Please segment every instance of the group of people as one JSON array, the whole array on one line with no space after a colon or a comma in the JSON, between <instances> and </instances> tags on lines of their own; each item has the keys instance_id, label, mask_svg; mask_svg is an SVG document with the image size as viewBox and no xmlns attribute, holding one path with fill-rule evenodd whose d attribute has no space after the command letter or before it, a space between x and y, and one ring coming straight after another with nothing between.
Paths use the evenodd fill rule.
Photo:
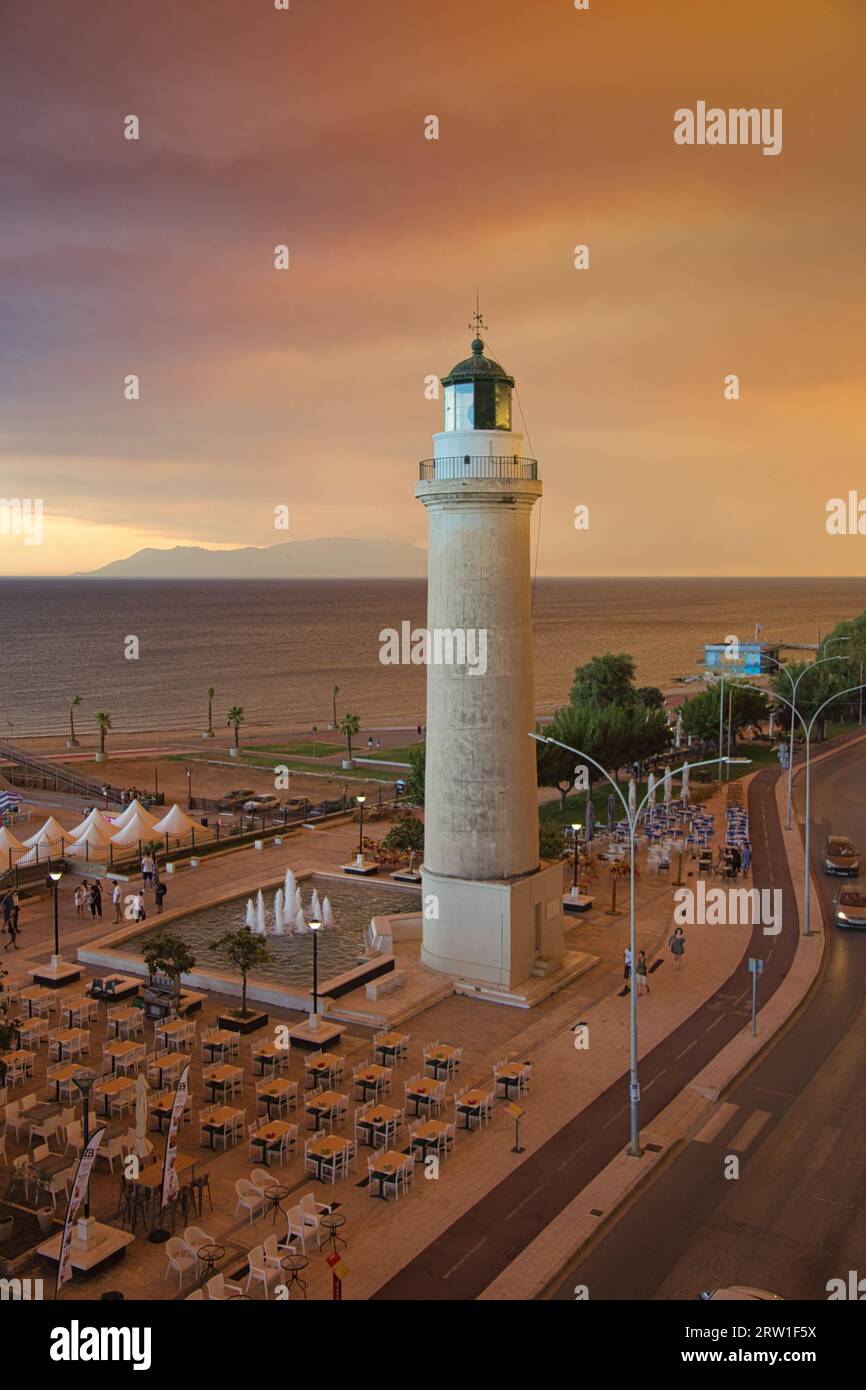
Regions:
<instances>
[{"instance_id":1,"label":"group of people","mask_svg":"<svg viewBox=\"0 0 866 1390\"><path fill-rule=\"evenodd\" d=\"M21 929L19 922L20 916L20 900L17 891L11 889L6 892L2 900L2 933L8 933L10 939L4 947L4 951L12 948L17 950L16 938Z\"/></svg>"},{"instance_id":2,"label":"group of people","mask_svg":"<svg viewBox=\"0 0 866 1390\"><path fill-rule=\"evenodd\" d=\"M640 949L634 970L638 995L651 992L648 980L649 968L645 950ZM681 969L685 950L685 937L682 927L677 927L669 939L669 947L677 970ZM624 979L627 988L630 983L632 972L632 950L627 946L624 950Z\"/></svg>"},{"instance_id":3,"label":"group of people","mask_svg":"<svg viewBox=\"0 0 866 1390\"><path fill-rule=\"evenodd\" d=\"M102 918L102 891L100 881L96 880L90 882L84 880L74 890L73 899L77 917L83 918L89 915L92 918Z\"/></svg>"},{"instance_id":4,"label":"group of people","mask_svg":"<svg viewBox=\"0 0 866 1390\"><path fill-rule=\"evenodd\" d=\"M132 802L141 798L142 794L136 787L130 788L122 788L120 794L120 800L123 805L130 805Z\"/></svg>"}]
</instances>

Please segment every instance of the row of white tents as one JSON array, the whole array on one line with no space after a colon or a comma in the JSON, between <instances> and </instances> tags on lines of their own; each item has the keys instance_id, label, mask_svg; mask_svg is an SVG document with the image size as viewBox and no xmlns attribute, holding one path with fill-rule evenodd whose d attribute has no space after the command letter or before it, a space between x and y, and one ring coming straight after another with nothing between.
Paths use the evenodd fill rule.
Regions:
<instances>
[{"instance_id":1,"label":"row of white tents","mask_svg":"<svg viewBox=\"0 0 866 1390\"><path fill-rule=\"evenodd\" d=\"M52 816L32 835L20 842L7 827L0 827L0 855L7 857L11 851L15 863L22 865L43 861L51 855L78 856L91 860L108 859L113 852L109 847L132 849L141 843L165 841L169 837L179 840L195 831L202 842L215 833L192 819L176 803L158 819L135 799L116 817L109 817L97 808L92 809L84 820L70 830L63 826Z\"/></svg>"}]
</instances>

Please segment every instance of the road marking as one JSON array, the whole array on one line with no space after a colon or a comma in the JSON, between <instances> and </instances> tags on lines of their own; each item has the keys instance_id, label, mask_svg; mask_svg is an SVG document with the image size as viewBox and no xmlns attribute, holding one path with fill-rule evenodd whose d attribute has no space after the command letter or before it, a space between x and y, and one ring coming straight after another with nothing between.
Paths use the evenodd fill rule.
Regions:
<instances>
[{"instance_id":1,"label":"road marking","mask_svg":"<svg viewBox=\"0 0 866 1390\"><path fill-rule=\"evenodd\" d=\"M675 1060L679 1060L692 1048L697 1045L698 1040L694 1039L693 1041L689 1043L683 1051L679 1054L677 1056Z\"/></svg>"},{"instance_id":2,"label":"road marking","mask_svg":"<svg viewBox=\"0 0 866 1390\"><path fill-rule=\"evenodd\" d=\"M505 1219L508 1220L532 1199L535 1195L543 1190L543 1183L534 1189L511 1211L507 1215Z\"/></svg>"},{"instance_id":3,"label":"road marking","mask_svg":"<svg viewBox=\"0 0 866 1390\"><path fill-rule=\"evenodd\" d=\"M642 1092L646 1092L660 1077L666 1073L667 1068L662 1068L646 1085L642 1086Z\"/></svg>"},{"instance_id":4,"label":"road marking","mask_svg":"<svg viewBox=\"0 0 866 1390\"><path fill-rule=\"evenodd\" d=\"M772 1112L756 1110L749 1118L729 1143L727 1147L734 1150L744 1152L754 1141L771 1116Z\"/></svg>"},{"instance_id":5,"label":"road marking","mask_svg":"<svg viewBox=\"0 0 866 1390\"><path fill-rule=\"evenodd\" d=\"M576 1158L581 1151L586 1147L588 1140L584 1140L581 1144L563 1163L558 1166L557 1171L560 1171Z\"/></svg>"},{"instance_id":6,"label":"road marking","mask_svg":"<svg viewBox=\"0 0 866 1390\"><path fill-rule=\"evenodd\" d=\"M731 1103L722 1103L694 1137L694 1142L711 1143L741 1106Z\"/></svg>"},{"instance_id":7,"label":"road marking","mask_svg":"<svg viewBox=\"0 0 866 1390\"><path fill-rule=\"evenodd\" d=\"M705 1031L708 1032L712 1030L716 1026L723 1021L726 1016L725 1014L720 1014L708 1027Z\"/></svg>"},{"instance_id":8,"label":"road marking","mask_svg":"<svg viewBox=\"0 0 866 1390\"><path fill-rule=\"evenodd\" d=\"M465 1255L442 1276L443 1281L447 1280L449 1277L487 1241L487 1237L482 1237Z\"/></svg>"},{"instance_id":9,"label":"road marking","mask_svg":"<svg viewBox=\"0 0 866 1390\"><path fill-rule=\"evenodd\" d=\"M605 1128L614 1123L625 1113L627 1108L626 1106L622 1106L602 1127Z\"/></svg>"}]
</instances>

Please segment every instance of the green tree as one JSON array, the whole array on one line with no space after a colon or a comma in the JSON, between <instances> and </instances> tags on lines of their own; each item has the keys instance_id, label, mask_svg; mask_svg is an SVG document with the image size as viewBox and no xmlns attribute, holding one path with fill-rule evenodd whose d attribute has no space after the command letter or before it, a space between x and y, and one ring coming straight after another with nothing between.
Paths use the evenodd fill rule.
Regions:
<instances>
[{"instance_id":1,"label":"green tree","mask_svg":"<svg viewBox=\"0 0 866 1390\"><path fill-rule=\"evenodd\" d=\"M69 744L77 747L78 741L75 734L74 719L74 712L81 704L81 695L74 695L70 701L70 735Z\"/></svg>"},{"instance_id":2,"label":"green tree","mask_svg":"<svg viewBox=\"0 0 866 1390\"><path fill-rule=\"evenodd\" d=\"M418 817L408 814L400 817L388 831L382 842L384 848L392 850L423 852L424 842L424 824Z\"/></svg>"},{"instance_id":3,"label":"green tree","mask_svg":"<svg viewBox=\"0 0 866 1390\"><path fill-rule=\"evenodd\" d=\"M245 720L245 716L243 707L237 706L232 706L227 713L226 720L227 725L232 726L234 731L234 747L239 750L239 729L241 725Z\"/></svg>"},{"instance_id":4,"label":"green tree","mask_svg":"<svg viewBox=\"0 0 866 1390\"><path fill-rule=\"evenodd\" d=\"M732 740L736 742L737 736L741 729L748 724L767 718L769 713L767 696L752 687L732 681L725 681L724 688L723 727L726 738L730 702ZM687 734L714 745L718 744L721 694L721 686L715 686L685 701L680 708L683 730Z\"/></svg>"},{"instance_id":5,"label":"green tree","mask_svg":"<svg viewBox=\"0 0 866 1390\"><path fill-rule=\"evenodd\" d=\"M664 709L665 705L665 700L663 691L659 688L654 686L642 686L636 688L634 693L636 700L646 708L656 710Z\"/></svg>"},{"instance_id":6,"label":"green tree","mask_svg":"<svg viewBox=\"0 0 866 1390\"><path fill-rule=\"evenodd\" d=\"M408 754L411 770L406 781L406 796L414 804L423 806L425 797L426 749L426 744L418 744L411 747Z\"/></svg>"},{"instance_id":7,"label":"green tree","mask_svg":"<svg viewBox=\"0 0 866 1390\"><path fill-rule=\"evenodd\" d=\"M100 711L95 714L94 718L99 731L99 752L105 754L105 746L106 734L112 727L111 715L103 711Z\"/></svg>"},{"instance_id":8,"label":"green tree","mask_svg":"<svg viewBox=\"0 0 866 1390\"><path fill-rule=\"evenodd\" d=\"M586 701L563 707L556 711L550 724L537 730L546 736L577 749L602 763L598 732L594 719L596 712ZM593 779L597 774L590 764L582 764L579 756L554 744L536 743L537 780L540 786L556 788L560 794L560 807L564 812L566 800L573 787L579 766L586 766L590 790Z\"/></svg>"},{"instance_id":9,"label":"green tree","mask_svg":"<svg viewBox=\"0 0 866 1390\"><path fill-rule=\"evenodd\" d=\"M151 976L159 973L168 977L172 982L175 994L179 994L180 982L182 975L191 973L195 965L195 956L187 943L177 935L169 931L160 931L142 941L139 949Z\"/></svg>"},{"instance_id":10,"label":"green tree","mask_svg":"<svg viewBox=\"0 0 866 1390\"><path fill-rule=\"evenodd\" d=\"M269 960L269 953L265 941L246 926L227 933L211 944L211 950L224 949L231 964L241 975L242 991L241 1019L248 1017L247 1002L247 980L249 972Z\"/></svg>"},{"instance_id":11,"label":"green tree","mask_svg":"<svg viewBox=\"0 0 866 1390\"><path fill-rule=\"evenodd\" d=\"M634 686L635 664L633 658L625 653L616 654L607 653L594 657L583 666L575 669L570 695L571 703L576 704L586 701L599 706L631 703L635 698Z\"/></svg>"},{"instance_id":12,"label":"green tree","mask_svg":"<svg viewBox=\"0 0 866 1390\"><path fill-rule=\"evenodd\" d=\"M561 858L565 843L564 831L556 822L540 818L539 825L539 855L541 860L555 860Z\"/></svg>"},{"instance_id":13,"label":"green tree","mask_svg":"<svg viewBox=\"0 0 866 1390\"><path fill-rule=\"evenodd\" d=\"M359 716L353 714L347 713L339 723L339 732L347 739L348 760L352 761L352 738L358 734L360 730L360 720Z\"/></svg>"}]
</instances>

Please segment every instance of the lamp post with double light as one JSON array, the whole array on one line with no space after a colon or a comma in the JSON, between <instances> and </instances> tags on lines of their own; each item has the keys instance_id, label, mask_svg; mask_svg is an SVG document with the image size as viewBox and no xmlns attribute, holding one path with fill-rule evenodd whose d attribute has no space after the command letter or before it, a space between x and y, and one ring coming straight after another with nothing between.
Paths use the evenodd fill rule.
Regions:
<instances>
[{"instance_id":1,"label":"lamp post with double light","mask_svg":"<svg viewBox=\"0 0 866 1390\"><path fill-rule=\"evenodd\" d=\"M359 831L358 854L358 861L359 865L363 865L363 834L364 812L364 807L366 799L365 795L358 795L356 798L359 808Z\"/></svg>"},{"instance_id":2,"label":"lamp post with double light","mask_svg":"<svg viewBox=\"0 0 866 1390\"><path fill-rule=\"evenodd\" d=\"M312 1011L309 1022L312 1030L316 1030L318 1026L318 935L323 923L318 919L311 919L308 924L313 940L313 978L312 1001Z\"/></svg>"},{"instance_id":3,"label":"lamp post with double light","mask_svg":"<svg viewBox=\"0 0 866 1390\"><path fill-rule=\"evenodd\" d=\"M815 662L809 663L795 679L787 668L775 658L767 656L763 659L771 662L787 676L792 689L792 698L790 702L778 697L791 708L793 713L800 717L796 708L798 688L801 680L817 666L830 661L846 659L840 656L818 658ZM792 829L792 790L794 743L794 720L792 717L789 741L789 747L787 787L786 829ZM850 637L831 638L824 644L825 648L835 641L847 641L851 638ZM756 686L750 687L759 690L766 696L767 691Z\"/></svg>"}]
</instances>

